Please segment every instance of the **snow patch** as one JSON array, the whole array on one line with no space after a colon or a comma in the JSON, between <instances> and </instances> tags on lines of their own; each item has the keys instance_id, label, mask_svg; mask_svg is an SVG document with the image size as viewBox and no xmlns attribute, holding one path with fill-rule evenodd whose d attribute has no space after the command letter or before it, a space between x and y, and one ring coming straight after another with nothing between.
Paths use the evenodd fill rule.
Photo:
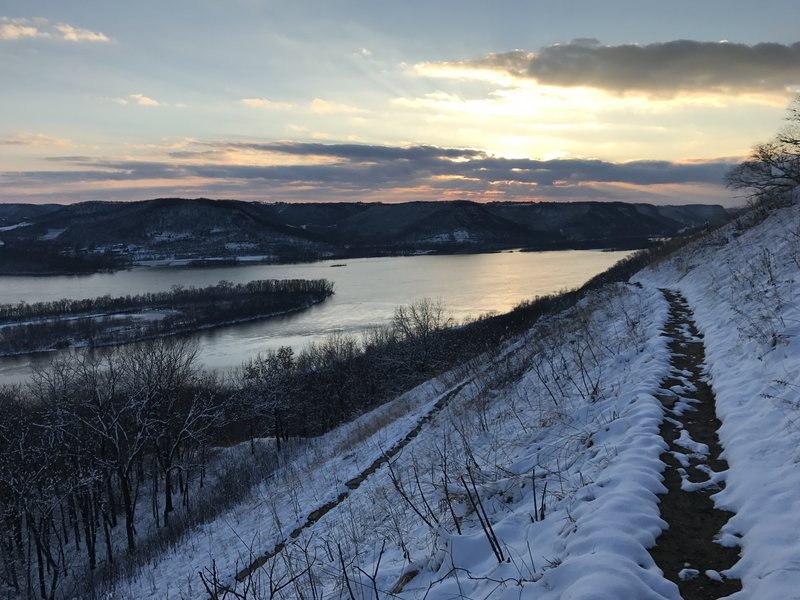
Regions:
<instances>
[{"instance_id":1,"label":"snow patch","mask_svg":"<svg viewBox=\"0 0 800 600\"><path fill-rule=\"evenodd\" d=\"M47 233L40 236L38 239L44 241L51 241L56 239L62 234L66 231L66 228L62 228L60 229L48 229Z\"/></svg>"}]
</instances>

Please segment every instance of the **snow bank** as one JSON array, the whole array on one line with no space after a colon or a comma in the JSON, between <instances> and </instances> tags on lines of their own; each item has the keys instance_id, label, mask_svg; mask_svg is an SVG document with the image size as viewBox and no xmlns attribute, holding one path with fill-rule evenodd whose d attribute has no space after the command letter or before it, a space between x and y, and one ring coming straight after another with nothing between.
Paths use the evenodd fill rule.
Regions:
<instances>
[{"instance_id":1,"label":"snow bank","mask_svg":"<svg viewBox=\"0 0 800 600\"><path fill-rule=\"evenodd\" d=\"M723 423L719 435L729 467L726 488L714 497L716 505L736 513L724 529L720 542L742 545L742 558L726 575L742 578L743 590L731 598L775 599L796 597L800 588L800 435L800 322L798 275L800 268L800 210L797 206L774 211L765 221L749 229L733 223L663 263L640 274L637 279L648 286L667 286L679 288L689 301L705 339L708 373L716 394L718 415Z\"/></svg>"}]
</instances>

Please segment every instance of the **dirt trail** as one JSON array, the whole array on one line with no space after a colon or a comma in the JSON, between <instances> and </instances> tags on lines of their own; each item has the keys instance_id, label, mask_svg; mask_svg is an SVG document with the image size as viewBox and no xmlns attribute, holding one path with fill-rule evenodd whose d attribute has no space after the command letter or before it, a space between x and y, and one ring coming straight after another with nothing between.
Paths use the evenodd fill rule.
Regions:
<instances>
[{"instance_id":1,"label":"dirt trail","mask_svg":"<svg viewBox=\"0 0 800 600\"><path fill-rule=\"evenodd\" d=\"M344 484L348 491L343 491L334 499L319 507L308 515L304 523L290 532L287 538L268 551L260 555L247 566L236 574L236 581L241 582L248 578L252 573L264 565L272 558L284 550L290 540L296 539L303 531L313 525L326 514L341 504L349 495L350 491L356 490L371 475L395 456L413 440L427 423L446 406L449 401L472 381L466 381L442 395L429 412L424 415L408 433L357 475Z\"/></svg>"},{"instance_id":2,"label":"dirt trail","mask_svg":"<svg viewBox=\"0 0 800 600\"><path fill-rule=\"evenodd\" d=\"M668 492L660 497L661 517L669 524L650 552L667 579L676 582L683 598L687 600L705 600L727 596L741 589L741 581L724 577L719 573L733 566L739 556L739 547L725 547L715 542L722 527L733 514L716 508L711 496L725 486L726 461L720 458L721 447L716 433L721 424L716 416L714 394L704 374L705 354L703 340L694 322L686 299L677 291L661 290L669 304L670 310L663 334L669 338L668 347L671 353L671 374L662 381L658 397L664 406L665 416L660 432L669 445L669 450L660 456L666 464L665 482Z\"/></svg>"}]
</instances>

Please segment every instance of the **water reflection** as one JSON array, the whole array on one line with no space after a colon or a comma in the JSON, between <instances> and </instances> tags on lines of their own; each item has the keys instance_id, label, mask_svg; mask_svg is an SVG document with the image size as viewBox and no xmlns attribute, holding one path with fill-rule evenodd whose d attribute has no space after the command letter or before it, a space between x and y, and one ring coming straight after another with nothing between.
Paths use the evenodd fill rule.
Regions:
<instances>
[{"instance_id":1,"label":"water reflection","mask_svg":"<svg viewBox=\"0 0 800 600\"><path fill-rule=\"evenodd\" d=\"M202 287L225 279L235 283L272 278L326 278L335 282L335 296L304 312L269 320L226 327L196 334L203 364L215 368L238 366L244 360L260 351L288 344L297 349L334 331L360 333L372 326L388 322L395 308L423 297L441 298L457 321L489 312L506 312L522 300L578 286L624 257L629 252L560 251L556 252L507 252L490 254L444 256L383 257L346 260L346 266L332 268L338 261L288 265L252 265L231 267L142 269L78 277L0 277L0 303L93 297L109 294L113 296L167 290L174 285ZM0 359L0 376L6 382L19 381L28 377L32 366L50 360L47 356Z\"/></svg>"}]
</instances>

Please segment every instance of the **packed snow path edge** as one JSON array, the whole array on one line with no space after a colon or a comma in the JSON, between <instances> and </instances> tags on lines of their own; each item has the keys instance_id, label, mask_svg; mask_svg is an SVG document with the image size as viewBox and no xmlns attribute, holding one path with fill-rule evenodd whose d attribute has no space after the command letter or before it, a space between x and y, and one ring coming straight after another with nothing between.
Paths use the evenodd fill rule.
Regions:
<instances>
[{"instance_id":1,"label":"packed snow path edge","mask_svg":"<svg viewBox=\"0 0 800 600\"><path fill-rule=\"evenodd\" d=\"M423 427L427 423L446 406L449 401L460 393L472 380L461 383L442 395L429 412L424 415L409 432L356 476L344 483L346 489L340 492L336 498L322 505L308 515L304 523L291 531L286 539L254 560L250 564L235 575L236 581L240 583L244 581L271 559L283 551L289 541L296 538L306 529L312 526L321 518L339 505L371 475L387 463L412 441L419 434Z\"/></svg>"},{"instance_id":2,"label":"packed snow path edge","mask_svg":"<svg viewBox=\"0 0 800 600\"><path fill-rule=\"evenodd\" d=\"M679 292L661 289L669 305L669 315L663 332L669 339L671 373L662 383L658 397L664 406L665 416L660 432L670 447L661 457L667 468L664 474L667 493L660 500L661 517L669 524L650 552L666 578L676 583L684 600L719 598L741 591L741 581L725 578L725 573L739 558L738 547L723 546L716 542L721 529L734 513L716 509L712 495L724 487L728 464L720 458L721 450L717 432L721 424L716 415L714 394L704 374L705 355L704 344L686 300Z\"/></svg>"}]
</instances>

